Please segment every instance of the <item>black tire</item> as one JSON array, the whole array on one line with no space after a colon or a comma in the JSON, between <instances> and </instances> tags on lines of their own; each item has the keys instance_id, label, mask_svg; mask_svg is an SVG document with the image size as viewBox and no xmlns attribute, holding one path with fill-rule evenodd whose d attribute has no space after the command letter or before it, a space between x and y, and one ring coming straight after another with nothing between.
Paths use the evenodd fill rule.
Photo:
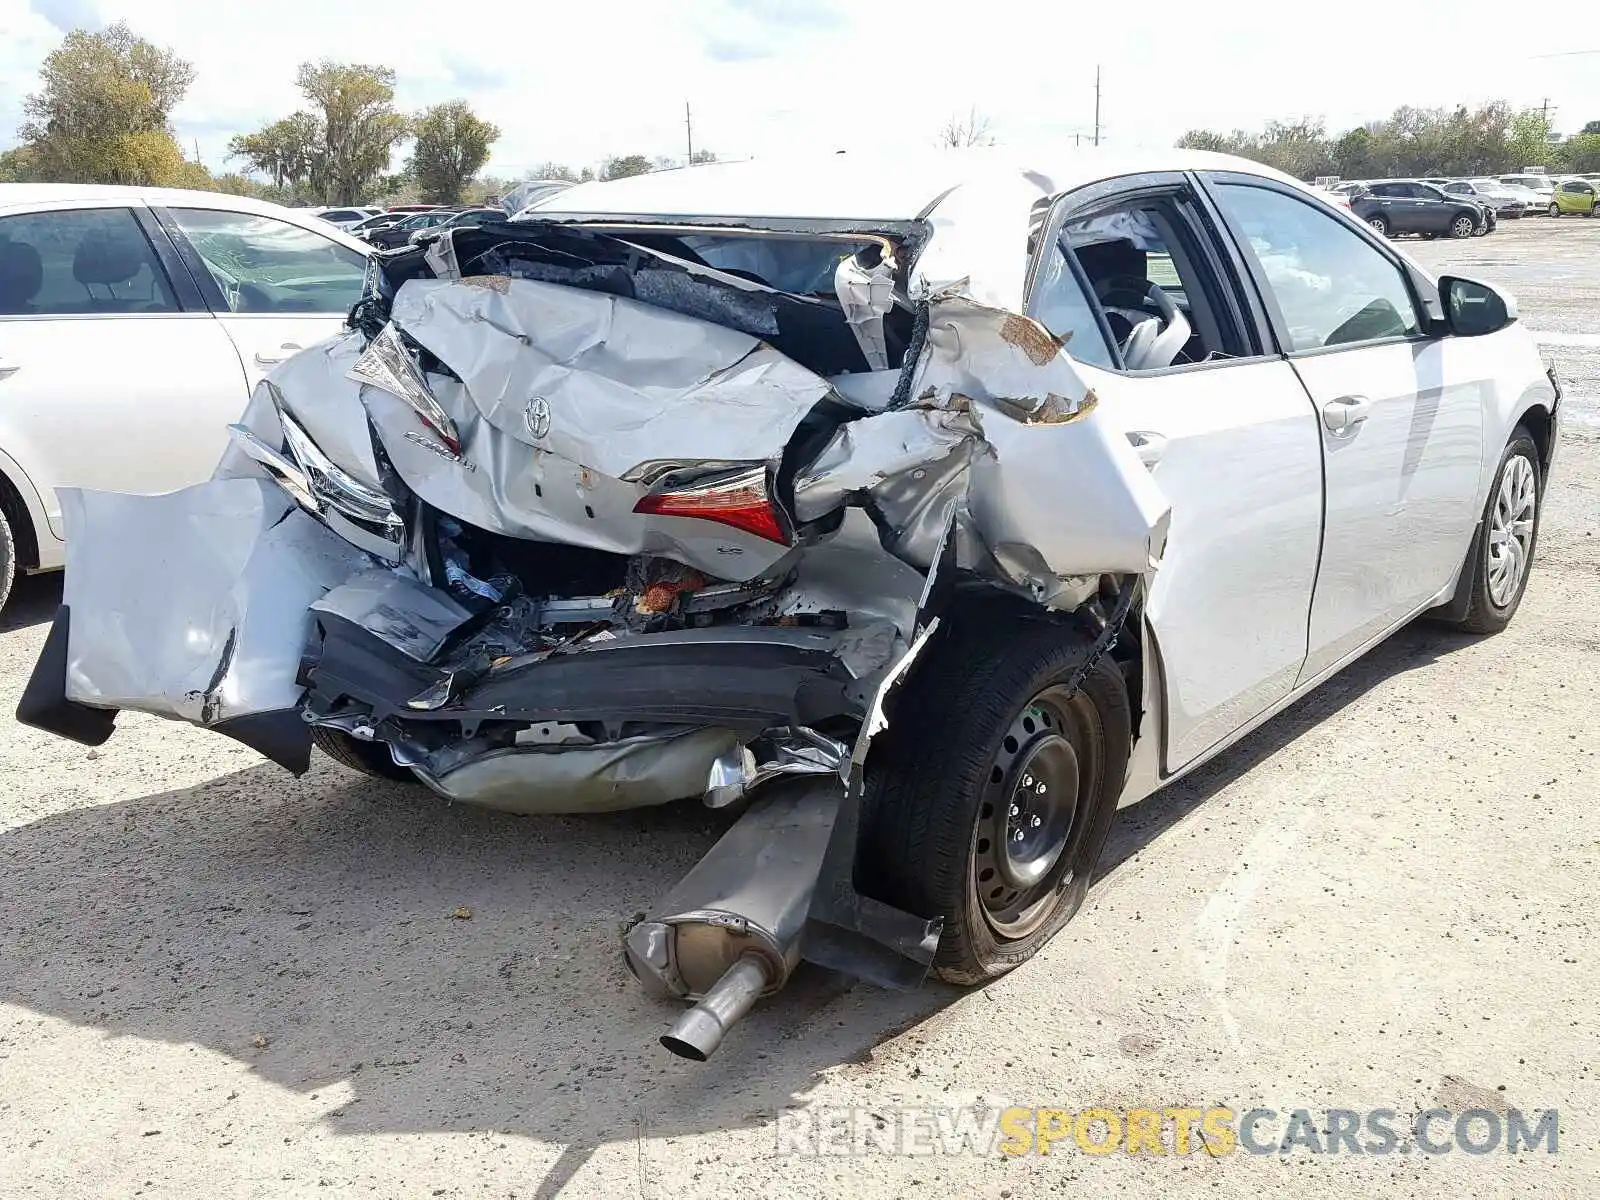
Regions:
<instances>
[{"instance_id":1,"label":"black tire","mask_svg":"<svg viewBox=\"0 0 1600 1200\"><path fill-rule=\"evenodd\" d=\"M1562 214L1558 204L1553 201L1548 208L1548 215L1552 218L1559 218Z\"/></svg>"},{"instance_id":2,"label":"black tire","mask_svg":"<svg viewBox=\"0 0 1600 1200\"><path fill-rule=\"evenodd\" d=\"M1090 642L1059 623L1004 609L971 619L929 650L868 761L858 873L863 889L909 912L943 918L944 929L933 970L948 982L973 986L1024 963L1080 908L1115 814L1131 744L1131 718L1124 676L1107 655L1088 672L1076 694L1066 699L1059 689L1087 659ZM1010 846L1011 823L1028 824L1036 808L1011 818L1023 779L1030 783L1026 799L1049 814L1050 825L1039 833L1040 845L1061 842L1053 860L1041 851L1038 876L1011 901L996 899L989 885L1016 865L996 844ZM1009 905L1016 910L1015 937L999 931ZM1071 748L1073 771L1064 771L1063 743ZM1031 774L1044 763L1035 797ZM1044 781L1053 779L1062 785L1047 795Z\"/></svg>"},{"instance_id":3,"label":"black tire","mask_svg":"<svg viewBox=\"0 0 1600 1200\"><path fill-rule=\"evenodd\" d=\"M1451 237L1457 239L1471 238L1478 223L1469 213L1461 212L1452 217L1449 233Z\"/></svg>"},{"instance_id":4,"label":"black tire","mask_svg":"<svg viewBox=\"0 0 1600 1200\"><path fill-rule=\"evenodd\" d=\"M1365 220L1368 226L1381 236L1386 237L1390 236L1390 225L1386 217L1380 214L1374 214Z\"/></svg>"},{"instance_id":5,"label":"black tire","mask_svg":"<svg viewBox=\"0 0 1600 1200\"><path fill-rule=\"evenodd\" d=\"M342 766L366 775L392 781L412 783L419 782L411 770L394 762L384 743L361 741L340 730L319 726L311 726L310 733L314 745Z\"/></svg>"},{"instance_id":6,"label":"black tire","mask_svg":"<svg viewBox=\"0 0 1600 1200\"><path fill-rule=\"evenodd\" d=\"M0 613L3 611L14 581L16 570L16 560L15 543L12 531L4 512L0 512Z\"/></svg>"},{"instance_id":7,"label":"black tire","mask_svg":"<svg viewBox=\"0 0 1600 1200\"><path fill-rule=\"evenodd\" d=\"M1520 604L1533 565L1544 489L1544 481L1537 447L1527 430L1519 424L1513 432L1492 482L1485 507L1467 553L1456 595L1439 617L1445 623L1467 632L1482 634L1496 634L1508 625ZM1491 585L1491 558L1490 531L1501 496L1502 487L1515 459L1525 459L1532 471L1534 501L1531 532L1519 578L1512 593L1497 600Z\"/></svg>"}]
</instances>

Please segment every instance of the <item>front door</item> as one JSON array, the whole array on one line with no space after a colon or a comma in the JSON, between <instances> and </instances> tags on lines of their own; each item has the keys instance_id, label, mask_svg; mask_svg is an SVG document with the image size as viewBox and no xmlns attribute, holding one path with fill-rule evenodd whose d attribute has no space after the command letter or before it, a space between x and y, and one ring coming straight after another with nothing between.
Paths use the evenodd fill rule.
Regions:
<instances>
[{"instance_id":1,"label":"front door","mask_svg":"<svg viewBox=\"0 0 1600 1200\"><path fill-rule=\"evenodd\" d=\"M237 419L246 398L245 382L232 343L209 311L183 311L171 278L130 208L75 205L0 216L0 248L6 267L0 274L0 446L27 474L43 504L50 530L58 539L64 536L55 488L69 486L138 493L165 492L205 480L216 466L227 441L226 424Z\"/></svg>"},{"instance_id":2,"label":"front door","mask_svg":"<svg viewBox=\"0 0 1600 1200\"><path fill-rule=\"evenodd\" d=\"M1213 180L1213 191L1241 244L1247 247L1262 290L1271 298L1279 340L1317 410L1325 471L1326 519L1303 678L1309 680L1362 649L1428 604L1450 585L1460 564L1477 514L1484 449L1484 400L1493 376L1471 369L1458 344L1424 336L1422 311L1405 270L1384 245L1285 186L1233 177Z\"/></svg>"},{"instance_id":3,"label":"front door","mask_svg":"<svg viewBox=\"0 0 1600 1200\"><path fill-rule=\"evenodd\" d=\"M202 287L236 346L251 387L278 363L309 346L341 333L349 310L359 297L365 273L366 256L340 243L300 226L265 215L220 209L170 208L160 214L167 230L193 248L192 263L198 256Z\"/></svg>"},{"instance_id":4,"label":"front door","mask_svg":"<svg viewBox=\"0 0 1600 1200\"><path fill-rule=\"evenodd\" d=\"M1154 577L1146 614L1158 645L1164 685L1167 772L1179 770L1289 694L1304 662L1322 516L1321 465L1316 415L1292 367L1266 349L1258 315L1238 286L1234 263L1195 205L1185 179L1157 176L1102 185L1067 197L1056 245L1042 258L1030 311L1068 345L1107 418L1117 423L1137 448L1171 505L1172 517L1164 557Z\"/></svg>"}]
</instances>

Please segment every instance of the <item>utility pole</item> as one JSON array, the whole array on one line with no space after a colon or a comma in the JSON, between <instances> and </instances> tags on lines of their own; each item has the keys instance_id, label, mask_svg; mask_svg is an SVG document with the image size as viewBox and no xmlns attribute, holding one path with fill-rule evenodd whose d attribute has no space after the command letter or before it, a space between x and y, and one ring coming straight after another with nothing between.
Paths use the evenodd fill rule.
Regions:
<instances>
[{"instance_id":1,"label":"utility pole","mask_svg":"<svg viewBox=\"0 0 1600 1200\"><path fill-rule=\"evenodd\" d=\"M1100 143L1101 82L1101 67L1097 63L1095 86L1095 102L1093 143L1097 148Z\"/></svg>"},{"instance_id":2,"label":"utility pole","mask_svg":"<svg viewBox=\"0 0 1600 1200\"><path fill-rule=\"evenodd\" d=\"M685 165L692 165L694 160L694 154L692 128L692 120L690 104L686 99L685 106L685 118L688 156Z\"/></svg>"}]
</instances>

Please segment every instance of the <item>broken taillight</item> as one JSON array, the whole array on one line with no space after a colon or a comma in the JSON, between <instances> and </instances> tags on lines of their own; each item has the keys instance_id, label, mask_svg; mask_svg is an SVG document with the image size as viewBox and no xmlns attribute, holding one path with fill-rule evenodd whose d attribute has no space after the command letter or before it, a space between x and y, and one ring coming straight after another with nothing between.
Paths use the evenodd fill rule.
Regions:
<instances>
[{"instance_id":1,"label":"broken taillight","mask_svg":"<svg viewBox=\"0 0 1600 1200\"><path fill-rule=\"evenodd\" d=\"M662 477L651 492L636 503L634 511L641 514L694 518L720 523L784 545L790 541L785 521L770 495L766 464L755 465L710 473L677 471Z\"/></svg>"}]
</instances>

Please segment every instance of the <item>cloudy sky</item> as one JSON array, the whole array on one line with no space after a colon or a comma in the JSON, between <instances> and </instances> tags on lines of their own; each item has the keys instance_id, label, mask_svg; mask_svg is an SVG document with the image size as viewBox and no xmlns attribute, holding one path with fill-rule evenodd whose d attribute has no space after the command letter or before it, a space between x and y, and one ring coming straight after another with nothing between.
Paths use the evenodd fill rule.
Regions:
<instances>
[{"instance_id":1,"label":"cloudy sky","mask_svg":"<svg viewBox=\"0 0 1600 1200\"><path fill-rule=\"evenodd\" d=\"M1255 127L1269 117L1321 116L1336 128L1386 115L1399 104L1442 105L1504 99L1518 106L1551 103L1557 127L1568 132L1600 116L1600 52L1600 27L1600 10L1584 2L1550 8L1548 20L1483 0L1384 6L1383 22L1364 20L1356 3L1287 6L1280 0L1147 0L1143 4L1083 6L1048 0L988 0L960 5L936 0L608 0L600 4L461 5L433 0L327 4L325 0L0 0L0 148L13 143L22 97L35 87L37 66L68 29L126 19L140 35L172 47L195 64L198 78L174 119L185 150L222 171L227 138L294 110L301 101L291 82L298 62L315 57L386 64L398 72L398 103L408 110L460 96L503 129L488 169L513 175L548 158L584 166L614 153L683 154L685 101L693 106L695 143L728 158L768 152L931 144L949 117L976 109L1006 144L1087 137L1093 126L1095 65L1102 64L1104 137L1119 145L1168 144L1188 127Z\"/></svg>"}]
</instances>

